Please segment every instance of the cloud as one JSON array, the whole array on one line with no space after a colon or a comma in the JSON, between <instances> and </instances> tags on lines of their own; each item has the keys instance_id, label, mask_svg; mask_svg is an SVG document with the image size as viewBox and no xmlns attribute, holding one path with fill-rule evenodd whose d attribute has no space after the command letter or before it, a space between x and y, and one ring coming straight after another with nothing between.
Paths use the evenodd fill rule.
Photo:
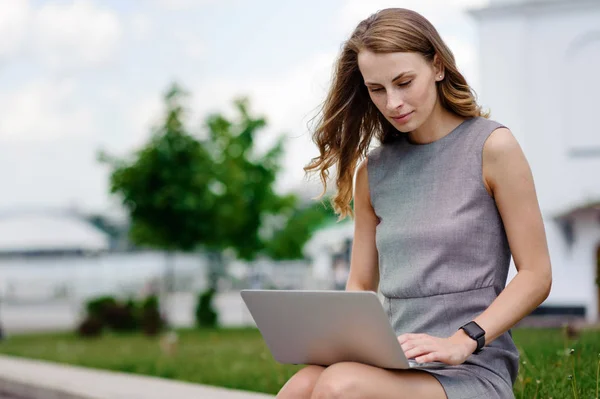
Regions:
<instances>
[{"instance_id":1,"label":"cloud","mask_svg":"<svg viewBox=\"0 0 600 399\"><path fill-rule=\"evenodd\" d=\"M0 122L0 139L12 141L48 141L62 137L91 135L94 128L93 117L91 110L77 101L76 91L77 87L71 79L61 81L37 81L29 83L17 88L11 92L7 92L0 94L0 107L3 111L3 116Z\"/></svg>"},{"instance_id":2,"label":"cloud","mask_svg":"<svg viewBox=\"0 0 600 399\"><path fill-rule=\"evenodd\" d=\"M27 33L27 28L30 24L30 16L31 12L29 2L25 0L15 0L13 1L6 1L0 2L0 57L10 57L15 55L23 46L25 42Z\"/></svg>"},{"instance_id":3,"label":"cloud","mask_svg":"<svg viewBox=\"0 0 600 399\"><path fill-rule=\"evenodd\" d=\"M442 2L438 0L405 0L401 5L401 7L413 10L425 16L437 28L458 23L457 18L461 19L465 9L470 8L475 8L487 4L490 0L450 0ZM348 0L341 9L339 15L338 24L339 28L346 32L350 32L359 22L380 9L395 7L399 7L398 1L390 0L372 0L368 2L357 0Z\"/></svg>"},{"instance_id":4,"label":"cloud","mask_svg":"<svg viewBox=\"0 0 600 399\"><path fill-rule=\"evenodd\" d=\"M205 54L206 50L206 46L202 42L194 40L189 40L184 47L184 53L189 59L193 60L197 60L202 58Z\"/></svg>"},{"instance_id":5,"label":"cloud","mask_svg":"<svg viewBox=\"0 0 600 399\"><path fill-rule=\"evenodd\" d=\"M207 48L205 43L203 39L199 37L198 33L193 30L177 29L172 34L174 41L179 44L179 45L182 50L183 55L193 62L200 60L206 53Z\"/></svg>"},{"instance_id":6,"label":"cloud","mask_svg":"<svg viewBox=\"0 0 600 399\"><path fill-rule=\"evenodd\" d=\"M38 8L32 8L27 0L0 1L0 56L13 61L22 57L26 57L55 71L61 70L97 66L112 60L121 39L122 33L120 21L114 12L99 7L89 0L78 0L68 3L55 3L48 2Z\"/></svg>"},{"instance_id":7,"label":"cloud","mask_svg":"<svg viewBox=\"0 0 600 399\"><path fill-rule=\"evenodd\" d=\"M151 130L161 122L164 112L164 105L159 92L153 95L149 95L138 101L132 102L129 108L128 117L127 121L129 134L127 140L123 145L127 148L138 147L145 143L150 135Z\"/></svg>"},{"instance_id":8,"label":"cloud","mask_svg":"<svg viewBox=\"0 0 600 399\"><path fill-rule=\"evenodd\" d=\"M0 159L0 179L3 183L3 195L0 201L0 209L8 209L26 207L63 207L72 203L91 209L100 209L107 206L108 181L106 168L100 168L95 157L95 149L89 145L89 140L75 137L63 137L50 141L2 142L3 155Z\"/></svg>"},{"instance_id":9,"label":"cloud","mask_svg":"<svg viewBox=\"0 0 600 399\"><path fill-rule=\"evenodd\" d=\"M148 15L137 13L132 16L130 20L130 27L132 35L135 40L140 40L146 38L152 29L153 25L152 19Z\"/></svg>"},{"instance_id":10,"label":"cloud","mask_svg":"<svg viewBox=\"0 0 600 399\"><path fill-rule=\"evenodd\" d=\"M178 11L194 9L208 5L223 3L216 0L155 0L154 3L159 7L163 9L174 11Z\"/></svg>"},{"instance_id":11,"label":"cloud","mask_svg":"<svg viewBox=\"0 0 600 399\"><path fill-rule=\"evenodd\" d=\"M121 25L118 17L114 12L100 8L88 0L77 0L68 4L47 3L35 11L32 30L32 41L33 52L48 66L55 69L74 68L102 65L113 57L120 41L122 33Z\"/></svg>"}]
</instances>

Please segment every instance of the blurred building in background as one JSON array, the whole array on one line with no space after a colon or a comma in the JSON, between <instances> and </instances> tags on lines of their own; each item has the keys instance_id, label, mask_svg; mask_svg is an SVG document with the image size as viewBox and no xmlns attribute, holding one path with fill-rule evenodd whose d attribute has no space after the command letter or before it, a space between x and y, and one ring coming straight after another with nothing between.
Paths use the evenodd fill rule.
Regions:
<instances>
[{"instance_id":1,"label":"blurred building in background","mask_svg":"<svg viewBox=\"0 0 600 399\"><path fill-rule=\"evenodd\" d=\"M165 259L161 252L138 249L134 250L118 247L108 233L93 225L94 218L68 211L43 211L5 212L0 215L0 297L5 304L17 304L58 300L80 301L93 296L107 294L140 295L147 286L163 278ZM197 271L204 266L205 259L195 254L178 254L174 259L180 278L179 285L193 283L204 285L204 274ZM194 274L194 280L189 280L190 274Z\"/></svg>"},{"instance_id":2,"label":"blurred building in background","mask_svg":"<svg viewBox=\"0 0 600 399\"><path fill-rule=\"evenodd\" d=\"M350 266L351 250L354 231L354 221L348 220L329 226L323 228L315 233L311 239L306 244L304 248L304 253L307 258L311 259L312 275L316 281L328 281L331 288L344 289Z\"/></svg>"},{"instance_id":3,"label":"blurred building in background","mask_svg":"<svg viewBox=\"0 0 600 399\"><path fill-rule=\"evenodd\" d=\"M77 255L95 255L109 250L110 236L83 218L73 213L61 212L33 212L13 212L0 215L0 257L23 257Z\"/></svg>"}]
</instances>

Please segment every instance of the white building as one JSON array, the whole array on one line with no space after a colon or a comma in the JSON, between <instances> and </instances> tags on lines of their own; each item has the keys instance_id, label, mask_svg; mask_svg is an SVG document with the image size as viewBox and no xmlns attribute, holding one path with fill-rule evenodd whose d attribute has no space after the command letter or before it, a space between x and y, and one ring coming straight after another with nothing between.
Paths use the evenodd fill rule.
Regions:
<instances>
[{"instance_id":1,"label":"white building","mask_svg":"<svg viewBox=\"0 0 600 399\"><path fill-rule=\"evenodd\" d=\"M29 254L50 252L55 253L71 253L75 252L86 253L96 253L105 251L109 249L109 237L102 231L80 217L70 213L30 212L15 212L0 215L0 254Z\"/></svg>"},{"instance_id":2,"label":"white building","mask_svg":"<svg viewBox=\"0 0 600 399\"><path fill-rule=\"evenodd\" d=\"M588 321L598 321L600 295L596 280L600 266L600 127L596 119L599 106L600 80L600 0L492 0L488 7L470 11L479 26L479 64L481 87L479 94L480 103L491 110L491 118L501 122L511 129L520 143L530 163L546 228L553 268L553 287L550 296L543 305L548 310L571 307L570 311L584 311ZM514 267L510 277L514 276Z\"/></svg>"},{"instance_id":3,"label":"white building","mask_svg":"<svg viewBox=\"0 0 600 399\"><path fill-rule=\"evenodd\" d=\"M350 255L346 253L349 249L345 246L352 241L354 230L354 223L348 219L317 231L305 245L303 251L305 255L311 259L311 263L313 274L313 278L317 281L332 281L334 278L334 264L336 256Z\"/></svg>"},{"instance_id":4,"label":"white building","mask_svg":"<svg viewBox=\"0 0 600 399\"><path fill-rule=\"evenodd\" d=\"M167 261L163 252L147 250L125 251L113 251L110 247L110 237L78 213L66 211L41 211L0 212L0 302L39 302L68 298L73 301L101 295L136 295L165 278ZM198 253L176 253L170 260L176 279L176 288L195 289L204 287L206 260Z\"/></svg>"}]
</instances>

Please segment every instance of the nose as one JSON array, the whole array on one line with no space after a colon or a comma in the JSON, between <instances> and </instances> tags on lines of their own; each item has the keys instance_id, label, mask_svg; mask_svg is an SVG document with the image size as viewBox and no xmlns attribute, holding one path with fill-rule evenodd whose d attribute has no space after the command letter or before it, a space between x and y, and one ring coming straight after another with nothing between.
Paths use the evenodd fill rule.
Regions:
<instances>
[{"instance_id":1,"label":"nose","mask_svg":"<svg viewBox=\"0 0 600 399\"><path fill-rule=\"evenodd\" d=\"M391 90L388 95L386 105L387 111L392 112L403 106L404 102L401 91L396 90Z\"/></svg>"}]
</instances>

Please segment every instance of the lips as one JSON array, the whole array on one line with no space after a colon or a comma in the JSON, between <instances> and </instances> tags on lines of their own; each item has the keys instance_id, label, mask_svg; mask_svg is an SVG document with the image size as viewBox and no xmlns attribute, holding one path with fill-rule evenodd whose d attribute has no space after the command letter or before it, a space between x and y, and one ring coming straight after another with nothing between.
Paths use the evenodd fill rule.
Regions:
<instances>
[{"instance_id":1,"label":"lips","mask_svg":"<svg viewBox=\"0 0 600 399\"><path fill-rule=\"evenodd\" d=\"M414 111L412 111L404 114L402 114L398 116L391 116L391 118L395 119L399 119L404 117L408 115Z\"/></svg>"}]
</instances>

